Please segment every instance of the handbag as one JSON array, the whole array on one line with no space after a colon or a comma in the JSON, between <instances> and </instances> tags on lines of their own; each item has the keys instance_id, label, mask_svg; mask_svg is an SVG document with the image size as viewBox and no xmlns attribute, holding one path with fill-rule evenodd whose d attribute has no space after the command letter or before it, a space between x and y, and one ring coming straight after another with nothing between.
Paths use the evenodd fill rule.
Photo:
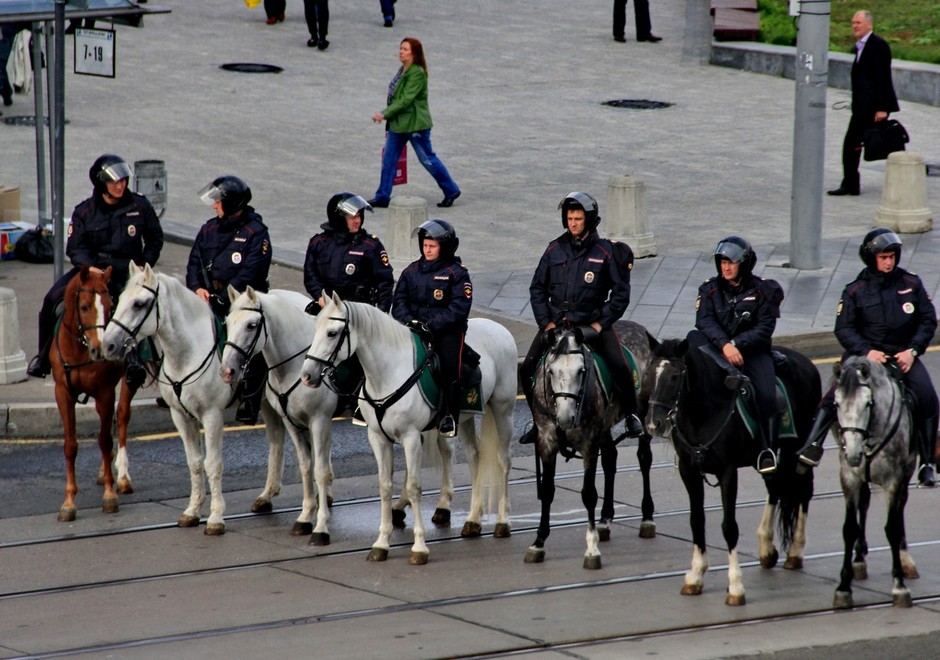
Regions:
<instances>
[{"instance_id":1,"label":"handbag","mask_svg":"<svg viewBox=\"0 0 940 660\"><path fill-rule=\"evenodd\" d=\"M905 150L905 146L909 141L909 137L905 128L896 120L890 120L878 121L864 133L864 161L873 161L886 159L890 153Z\"/></svg>"},{"instance_id":2,"label":"handbag","mask_svg":"<svg viewBox=\"0 0 940 660\"><path fill-rule=\"evenodd\" d=\"M25 232L17 241L15 247L15 253L16 259L31 263L54 263L54 249L52 232L47 232L38 226Z\"/></svg>"},{"instance_id":3,"label":"handbag","mask_svg":"<svg viewBox=\"0 0 940 660\"><path fill-rule=\"evenodd\" d=\"M402 150L397 163L396 168L395 176L393 181L393 185L402 185L408 183L407 168L407 144L402 149Z\"/></svg>"}]
</instances>

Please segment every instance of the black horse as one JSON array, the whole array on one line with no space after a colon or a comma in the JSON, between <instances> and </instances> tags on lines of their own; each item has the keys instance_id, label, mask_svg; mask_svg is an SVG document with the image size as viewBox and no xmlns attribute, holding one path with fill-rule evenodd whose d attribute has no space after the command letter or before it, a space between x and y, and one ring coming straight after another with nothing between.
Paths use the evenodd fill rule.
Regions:
<instances>
[{"instance_id":1,"label":"black horse","mask_svg":"<svg viewBox=\"0 0 940 660\"><path fill-rule=\"evenodd\" d=\"M554 498L556 461L559 452L569 458L579 453L583 460L584 474L581 495L588 517L587 548L584 558L584 568L601 569L598 541L608 541L610 536L609 523L614 515L614 480L618 452L610 430L623 416L615 400L605 394L594 365L593 354L578 331L557 332L554 343L536 371L533 396L533 420L538 429L537 466L540 470L538 482L541 516L536 540L528 550L525 559L527 563L543 562L545 554L544 545L550 533L550 509ZM638 389L657 342L640 324L621 320L613 326L621 343L635 359L634 384ZM651 437L645 433L639 439L637 454L643 480L641 538L655 538L654 510L649 478L652 460ZM600 455L604 478L604 494L600 520L595 526L595 509L598 498L595 482L598 455ZM648 394L641 390L637 396L640 417L644 416Z\"/></svg>"},{"instance_id":2,"label":"black horse","mask_svg":"<svg viewBox=\"0 0 940 660\"><path fill-rule=\"evenodd\" d=\"M729 582L726 605L745 605L745 590L736 551L739 533L735 515L739 467L754 466L759 448L738 408L738 391L729 391L723 384L725 372L705 353L690 346L686 340L667 340L655 349L655 357L648 370L650 381L650 402L647 426L651 432L671 435L678 457L678 467L690 499L690 518L693 540L693 556L691 570L686 574L682 595L699 595L702 591L704 574L708 567L705 539L704 485L708 475L715 475L721 490L723 509L722 529L728 548ZM820 376L814 366L802 353L778 347L777 376L784 385L790 406L782 411L778 444L780 455L777 471L765 478L768 496L758 532L759 554L762 567L771 568L777 564L778 553L774 545L774 521L776 517L784 548L789 548L785 569L802 569L806 516L813 489L812 470L800 475L797 470L797 451L811 428L813 415L821 396Z\"/></svg>"}]
</instances>

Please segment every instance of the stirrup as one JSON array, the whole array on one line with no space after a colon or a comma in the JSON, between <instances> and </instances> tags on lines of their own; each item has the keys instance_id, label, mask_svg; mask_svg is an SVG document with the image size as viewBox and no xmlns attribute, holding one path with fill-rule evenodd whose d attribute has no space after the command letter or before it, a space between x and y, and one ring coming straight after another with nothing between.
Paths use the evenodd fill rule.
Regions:
<instances>
[{"instance_id":1,"label":"stirrup","mask_svg":"<svg viewBox=\"0 0 940 660\"><path fill-rule=\"evenodd\" d=\"M455 437L457 434L455 421L453 415L447 414L440 421L438 429L442 437L449 438Z\"/></svg>"},{"instance_id":2,"label":"stirrup","mask_svg":"<svg viewBox=\"0 0 940 660\"><path fill-rule=\"evenodd\" d=\"M351 420L352 424L358 426L367 427L368 425L364 419L360 408L357 406L353 412L352 411Z\"/></svg>"},{"instance_id":3,"label":"stirrup","mask_svg":"<svg viewBox=\"0 0 940 660\"><path fill-rule=\"evenodd\" d=\"M634 438L638 438L642 436L644 432L643 424L635 413L631 413L626 416L624 423L627 437Z\"/></svg>"},{"instance_id":4,"label":"stirrup","mask_svg":"<svg viewBox=\"0 0 940 660\"><path fill-rule=\"evenodd\" d=\"M815 444L811 444L804 449L803 449L799 456L799 461L804 464L813 468L818 467L819 464L823 455L823 446Z\"/></svg>"},{"instance_id":5,"label":"stirrup","mask_svg":"<svg viewBox=\"0 0 940 660\"><path fill-rule=\"evenodd\" d=\"M537 427L533 424L531 424L519 439L519 443L524 445L528 444L532 444L536 443L538 436L538 432Z\"/></svg>"},{"instance_id":6,"label":"stirrup","mask_svg":"<svg viewBox=\"0 0 940 660\"><path fill-rule=\"evenodd\" d=\"M765 475L772 474L777 471L777 460L776 455L771 449L765 449L760 452L757 461L757 471L761 474Z\"/></svg>"}]
</instances>

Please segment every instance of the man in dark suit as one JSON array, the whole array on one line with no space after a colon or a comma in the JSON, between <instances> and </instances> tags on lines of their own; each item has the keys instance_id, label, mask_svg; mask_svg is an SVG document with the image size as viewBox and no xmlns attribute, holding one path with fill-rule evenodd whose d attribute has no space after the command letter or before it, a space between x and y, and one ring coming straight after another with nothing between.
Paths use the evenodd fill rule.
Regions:
<instances>
[{"instance_id":1,"label":"man in dark suit","mask_svg":"<svg viewBox=\"0 0 940 660\"><path fill-rule=\"evenodd\" d=\"M634 0L634 8L636 28L636 37L638 42L658 42L663 39L651 33L651 21L649 11L649 0ZM613 32L614 40L621 43L626 41L625 36L626 8L627 0L614 0L613 11Z\"/></svg>"},{"instance_id":2,"label":"man in dark suit","mask_svg":"<svg viewBox=\"0 0 940 660\"><path fill-rule=\"evenodd\" d=\"M860 195L860 179L858 170L865 132L877 122L886 120L891 112L897 112L899 108L891 76L891 50L886 41L872 32L873 20L871 11L857 11L852 20L852 30L857 40L856 55L851 72L852 94L852 115L844 138L842 158L843 166L843 179L839 188L828 191L829 196Z\"/></svg>"}]
</instances>

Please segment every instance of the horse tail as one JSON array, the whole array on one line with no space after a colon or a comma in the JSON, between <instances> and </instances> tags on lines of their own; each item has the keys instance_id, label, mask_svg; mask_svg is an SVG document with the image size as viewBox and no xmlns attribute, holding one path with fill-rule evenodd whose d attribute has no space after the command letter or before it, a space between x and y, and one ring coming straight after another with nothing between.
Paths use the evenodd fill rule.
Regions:
<instances>
[{"instance_id":1,"label":"horse tail","mask_svg":"<svg viewBox=\"0 0 940 660\"><path fill-rule=\"evenodd\" d=\"M480 435L478 439L479 460L478 464L479 476L479 483L484 487L486 495L485 500L485 513L491 513L495 511L499 500L506 496L501 491L505 476L500 461L501 439L495 417L495 410L487 403L485 413L482 418Z\"/></svg>"},{"instance_id":2,"label":"horse tail","mask_svg":"<svg viewBox=\"0 0 940 660\"><path fill-rule=\"evenodd\" d=\"M783 464L778 468L777 479L777 493L779 498L777 526L783 550L789 550L792 544L801 508L807 503L812 496L813 481L811 471L802 476L796 472L796 461L794 456L794 462Z\"/></svg>"}]
</instances>

